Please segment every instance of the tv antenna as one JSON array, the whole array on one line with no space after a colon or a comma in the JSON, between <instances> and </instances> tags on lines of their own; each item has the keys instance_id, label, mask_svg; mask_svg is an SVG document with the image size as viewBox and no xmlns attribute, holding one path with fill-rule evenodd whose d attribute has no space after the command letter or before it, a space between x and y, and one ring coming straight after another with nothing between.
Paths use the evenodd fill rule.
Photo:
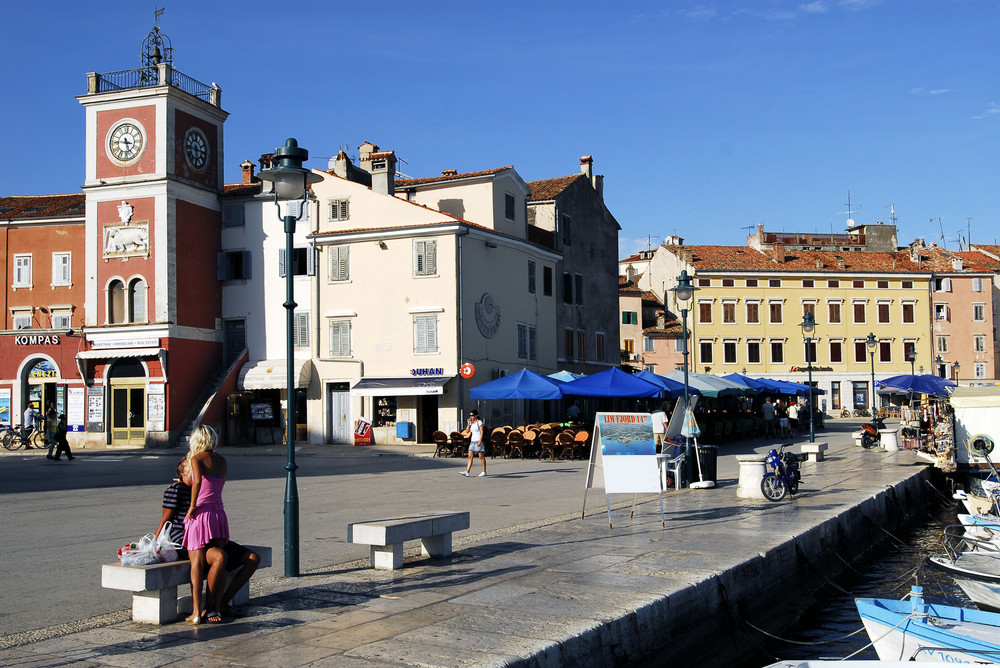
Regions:
<instances>
[{"instance_id":1,"label":"tv antenna","mask_svg":"<svg viewBox=\"0 0 1000 668\"><path fill-rule=\"evenodd\" d=\"M898 219L897 218L894 211L894 204L891 204L887 206L890 208L890 218L891 224L895 225Z\"/></svg>"},{"instance_id":2,"label":"tv antenna","mask_svg":"<svg viewBox=\"0 0 1000 668\"><path fill-rule=\"evenodd\" d=\"M861 209L861 205L859 204L857 209L852 208L850 190L848 190L847 210L839 213L848 215L847 224L848 229L854 227L855 223L854 219L852 217L854 214L859 213Z\"/></svg>"}]
</instances>

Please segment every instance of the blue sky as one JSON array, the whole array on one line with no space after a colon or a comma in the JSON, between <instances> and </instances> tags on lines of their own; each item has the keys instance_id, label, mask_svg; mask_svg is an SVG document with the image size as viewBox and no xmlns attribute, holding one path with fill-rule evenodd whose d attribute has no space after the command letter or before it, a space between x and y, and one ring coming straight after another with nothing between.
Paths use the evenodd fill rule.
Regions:
<instances>
[{"instance_id":1,"label":"blue sky","mask_svg":"<svg viewBox=\"0 0 1000 668\"><path fill-rule=\"evenodd\" d=\"M8 158L0 166L0 195L77 192L84 177L84 111L74 97L85 92L87 71L106 72L137 67L140 44L153 25L153 8L166 6L159 24L174 46L176 69L205 83L218 82L226 111L226 181L239 181L239 162L256 159L293 135L313 156L307 166L323 168L342 146L351 154L366 139L398 153L401 171L413 177L433 176L448 168L469 172L512 164L526 181L577 173L580 156L593 154L596 172L605 175L606 203L622 225L619 251L624 256L675 232L691 244L741 245L759 222L769 231L838 232L845 228L848 193L857 223L889 221L893 205L902 245L919 236L957 249L959 238L998 244L1000 133L1000 3L990 0L786 0L630 2L579 0L484 2L213 2L184 0L164 3L9 2L4 10L5 38L0 44L0 130Z\"/></svg>"}]
</instances>

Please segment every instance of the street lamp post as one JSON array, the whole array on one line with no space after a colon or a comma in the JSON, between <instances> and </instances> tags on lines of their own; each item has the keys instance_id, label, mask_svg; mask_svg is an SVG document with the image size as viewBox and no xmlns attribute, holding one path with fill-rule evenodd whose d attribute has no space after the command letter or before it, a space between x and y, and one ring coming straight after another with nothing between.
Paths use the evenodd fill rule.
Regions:
<instances>
[{"instance_id":1,"label":"street lamp post","mask_svg":"<svg viewBox=\"0 0 1000 668\"><path fill-rule=\"evenodd\" d=\"M923 375L924 371L924 369L923 365L920 365L918 370L921 375Z\"/></svg>"},{"instance_id":2,"label":"street lamp post","mask_svg":"<svg viewBox=\"0 0 1000 668\"><path fill-rule=\"evenodd\" d=\"M953 366L954 366L955 379L956 385L959 381L959 378L960 362L956 361Z\"/></svg>"},{"instance_id":3,"label":"street lamp post","mask_svg":"<svg viewBox=\"0 0 1000 668\"><path fill-rule=\"evenodd\" d=\"M300 573L299 560L299 502L295 472L297 468L294 457L295 437L294 320L294 273L292 267L294 244L293 237L297 222L302 216L308 200L307 186L320 180L320 176L301 166L308 157L308 151L298 147L296 139L289 138L283 147L276 148L274 154L278 165L259 172L259 179L271 184L271 190L260 195L264 199L273 199L284 224L286 239L286 300L283 305L286 309L286 355L287 359L286 420L285 434L287 457L285 468L287 473L284 506L284 573L286 577L298 577ZM281 215L280 201L286 201L286 215Z\"/></svg>"},{"instance_id":4,"label":"street lamp post","mask_svg":"<svg viewBox=\"0 0 1000 668\"><path fill-rule=\"evenodd\" d=\"M945 361L941 356L942 355L937 355L934 361L937 366L937 375L940 377L945 377L944 365Z\"/></svg>"},{"instance_id":5,"label":"street lamp post","mask_svg":"<svg viewBox=\"0 0 1000 668\"><path fill-rule=\"evenodd\" d=\"M813 361L811 349L812 337L816 325L814 316L812 312L806 312L800 325L806 345L806 361L807 365L809 394L808 400L809 420L809 443L815 443L813 395L812 370Z\"/></svg>"},{"instance_id":6,"label":"street lamp post","mask_svg":"<svg viewBox=\"0 0 1000 668\"><path fill-rule=\"evenodd\" d=\"M914 343L907 344L905 356L911 365L911 375L914 375L914 366L916 355L916 348Z\"/></svg>"},{"instance_id":7,"label":"street lamp post","mask_svg":"<svg viewBox=\"0 0 1000 668\"><path fill-rule=\"evenodd\" d=\"M875 417L876 390L875 385L875 376L874 357L876 349L878 345L878 341L873 333L870 333L866 340L866 346L870 355L871 362L872 396L871 409L873 421Z\"/></svg>"},{"instance_id":8,"label":"street lamp post","mask_svg":"<svg viewBox=\"0 0 1000 668\"><path fill-rule=\"evenodd\" d=\"M684 372L684 388L685 410L690 410L689 374L687 316L688 312L687 304L693 296L693 291L700 289L692 284L692 280L684 269L677 278L677 285L671 289L677 302L681 302ZM690 485L693 477L691 463L693 458L689 437L685 435L684 440L685 463L683 481L686 486Z\"/></svg>"}]
</instances>

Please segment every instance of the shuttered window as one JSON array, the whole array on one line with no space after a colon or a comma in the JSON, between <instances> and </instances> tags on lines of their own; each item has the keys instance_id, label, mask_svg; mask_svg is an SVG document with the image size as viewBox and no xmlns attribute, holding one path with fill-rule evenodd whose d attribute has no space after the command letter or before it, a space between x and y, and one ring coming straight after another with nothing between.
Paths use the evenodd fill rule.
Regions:
<instances>
[{"instance_id":1,"label":"shuttered window","mask_svg":"<svg viewBox=\"0 0 1000 668\"><path fill-rule=\"evenodd\" d=\"M350 269L349 265L350 253L350 246L335 246L330 249L328 274L330 282L342 281L346 281L350 279Z\"/></svg>"},{"instance_id":2,"label":"shuttered window","mask_svg":"<svg viewBox=\"0 0 1000 668\"><path fill-rule=\"evenodd\" d=\"M350 334L350 320L331 320L329 329L330 345L330 353L331 357L342 357L351 355Z\"/></svg>"},{"instance_id":3,"label":"shuttered window","mask_svg":"<svg viewBox=\"0 0 1000 668\"><path fill-rule=\"evenodd\" d=\"M296 312L294 315L294 329L293 338L295 347L309 347L309 312Z\"/></svg>"},{"instance_id":4,"label":"shuttered window","mask_svg":"<svg viewBox=\"0 0 1000 668\"><path fill-rule=\"evenodd\" d=\"M414 316L414 352L419 353L434 353L438 352L438 344L437 317L432 315Z\"/></svg>"},{"instance_id":5,"label":"shuttered window","mask_svg":"<svg viewBox=\"0 0 1000 668\"><path fill-rule=\"evenodd\" d=\"M414 243L414 274L418 276L432 276L437 274L436 240L416 240Z\"/></svg>"}]
</instances>

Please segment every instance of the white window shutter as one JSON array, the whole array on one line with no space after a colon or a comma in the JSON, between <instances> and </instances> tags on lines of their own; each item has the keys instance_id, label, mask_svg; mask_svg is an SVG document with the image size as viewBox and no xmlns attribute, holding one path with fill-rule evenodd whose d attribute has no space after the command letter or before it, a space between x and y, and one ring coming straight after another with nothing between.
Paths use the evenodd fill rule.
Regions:
<instances>
[{"instance_id":1,"label":"white window shutter","mask_svg":"<svg viewBox=\"0 0 1000 668\"><path fill-rule=\"evenodd\" d=\"M316 269L317 249L313 247L308 247L306 250L306 265L307 263L306 271L307 275L312 276L316 275Z\"/></svg>"},{"instance_id":2,"label":"white window shutter","mask_svg":"<svg viewBox=\"0 0 1000 668\"><path fill-rule=\"evenodd\" d=\"M286 249L280 247L279 251L279 277L286 277L287 267Z\"/></svg>"}]
</instances>

